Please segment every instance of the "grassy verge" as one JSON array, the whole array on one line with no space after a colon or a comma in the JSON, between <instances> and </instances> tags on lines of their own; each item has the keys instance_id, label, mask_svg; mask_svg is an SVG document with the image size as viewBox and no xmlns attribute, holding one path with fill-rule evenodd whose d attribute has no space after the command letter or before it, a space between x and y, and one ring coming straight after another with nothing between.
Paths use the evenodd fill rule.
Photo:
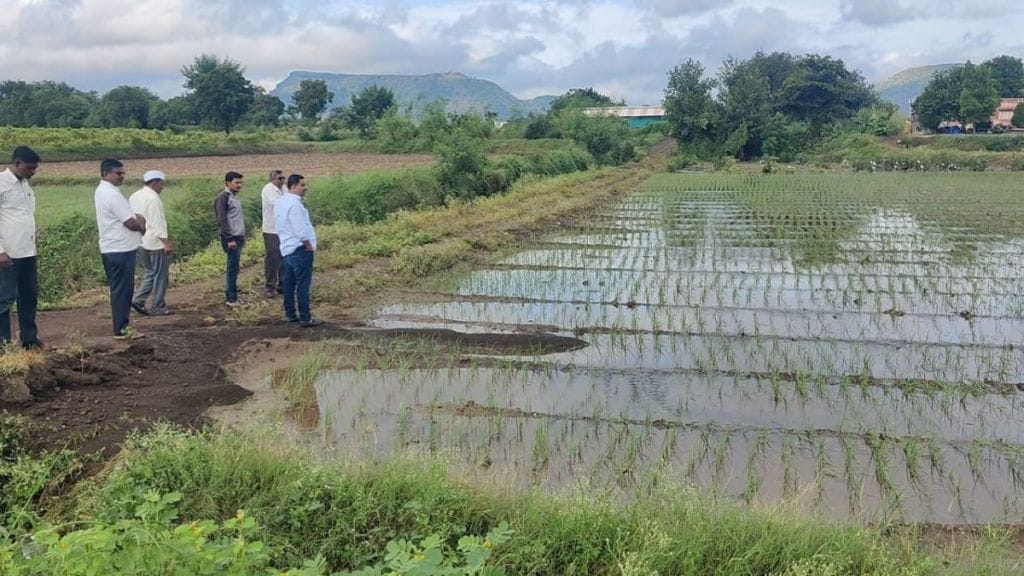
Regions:
<instances>
[{"instance_id":1,"label":"grassy verge","mask_svg":"<svg viewBox=\"0 0 1024 576\"><path fill-rule=\"evenodd\" d=\"M122 158L169 157L294 152L308 151L312 147L306 143L282 141L280 136L269 132L243 132L231 134L201 130L174 131L119 128L28 128L0 127L0 149L6 153L20 145L31 145L46 161L95 160L110 156Z\"/></svg>"},{"instance_id":2,"label":"grassy verge","mask_svg":"<svg viewBox=\"0 0 1024 576\"><path fill-rule=\"evenodd\" d=\"M378 564L406 542L435 541L439 555L452 556L467 535L483 535L502 525L509 529L501 544L491 546L485 563L508 574L625 574L776 575L783 576L1012 574L1021 567L1006 557L1000 534L977 539L968 559L960 548L958 557L921 549L916 533L858 527L797 516L784 508L751 510L712 500L667 479L668 471L651 473L658 479L646 493L629 495L627 505L579 491L558 495L510 492L497 482L489 486L468 486L458 482L442 457L394 456L372 464L327 463L267 436L225 432L187 433L165 428L129 441L115 470L78 491L61 513L46 519L65 537L65 550L83 552L86 534L95 537L97 525L114 542L120 527L144 538L183 526L173 532L213 531L225 520L247 519L249 532L234 539L235 548L258 558L251 544L259 542L259 569L306 566L303 574L322 574ZM22 548L8 541L0 546L0 566L9 574L43 573L16 570L27 562ZM39 568L63 568L59 543L36 538ZM124 549L145 548L137 542L121 542L121 548L93 546L94 559L124 558ZM158 541L148 549L150 558L170 555ZM441 570L397 573L443 574Z\"/></svg>"}]
</instances>

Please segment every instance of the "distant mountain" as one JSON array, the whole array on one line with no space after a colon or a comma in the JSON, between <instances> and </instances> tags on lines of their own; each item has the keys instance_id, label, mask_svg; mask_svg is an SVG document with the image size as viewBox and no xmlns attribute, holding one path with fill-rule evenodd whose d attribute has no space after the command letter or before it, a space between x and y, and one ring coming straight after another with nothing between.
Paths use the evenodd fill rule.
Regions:
<instances>
[{"instance_id":1,"label":"distant mountain","mask_svg":"<svg viewBox=\"0 0 1024 576\"><path fill-rule=\"evenodd\" d=\"M545 112L555 96L542 96L527 100L521 100L492 82L468 77L459 73L438 73L423 75L368 75L323 73L303 71L293 71L270 92L290 105L301 80L312 79L324 80L329 88L335 95L329 109L347 106L351 103L352 96L373 85L389 89L393 92L399 105L403 110L411 106L413 115L418 116L426 105L439 99L445 100L448 111L458 113L474 110L480 112L494 112L499 119L508 119L517 111L524 115Z\"/></svg>"},{"instance_id":2,"label":"distant mountain","mask_svg":"<svg viewBox=\"0 0 1024 576\"><path fill-rule=\"evenodd\" d=\"M903 113L909 117L911 113L910 104L920 94L936 72L945 72L962 64L940 64L906 69L877 84L875 88L879 93L881 99L898 105Z\"/></svg>"}]
</instances>

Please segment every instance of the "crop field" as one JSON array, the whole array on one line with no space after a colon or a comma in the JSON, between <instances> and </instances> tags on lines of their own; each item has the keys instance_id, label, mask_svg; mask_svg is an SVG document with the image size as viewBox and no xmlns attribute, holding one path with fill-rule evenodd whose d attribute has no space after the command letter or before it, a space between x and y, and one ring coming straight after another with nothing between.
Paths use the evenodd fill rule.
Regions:
<instances>
[{"instance_id":1,"label":"crop field","mask_svg":"<svg viewBox=\"0 0 1024 576\"><path fill-rule=\"evenodd\" d=\"M493 477L557 489L579 484L623 494L642 494L666 477L691 481L714 495L754 504L786 502L801 511L862 519L962 523L1007 521L1024 513L1024 349L1024 285L1024 196L1012 174L791 175L659 175L581 229L566 231L469 274L455 276L380 311L371 323L383 328L442 327L469 332L514 334L548 332L584 341L566 352L530 355L450 354L428 349L372 352L362 367L321 373L316 385L321 433L341 447L374 456L412 447L448 454L472 476Z\"/></svg>"}]
</instances>

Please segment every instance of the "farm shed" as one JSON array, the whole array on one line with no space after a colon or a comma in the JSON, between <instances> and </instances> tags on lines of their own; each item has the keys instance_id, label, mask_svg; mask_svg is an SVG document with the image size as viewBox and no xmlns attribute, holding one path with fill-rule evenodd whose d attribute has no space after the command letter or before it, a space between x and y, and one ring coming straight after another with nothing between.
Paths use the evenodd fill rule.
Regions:
<instances>
[{"instance_id":1,"label":"farm shed","mask_svg":"<svg viewBox=\"0 0 1024 576\"><path fill-rule=\"evenodd\" d=\"M630 128L641 128L664 121L665 119L665 112L663 107L659 106L649 106L625 107L607 107L585 108L584 113L589 116L614 116L626 119Z\"/></svg>"}]
</instances>

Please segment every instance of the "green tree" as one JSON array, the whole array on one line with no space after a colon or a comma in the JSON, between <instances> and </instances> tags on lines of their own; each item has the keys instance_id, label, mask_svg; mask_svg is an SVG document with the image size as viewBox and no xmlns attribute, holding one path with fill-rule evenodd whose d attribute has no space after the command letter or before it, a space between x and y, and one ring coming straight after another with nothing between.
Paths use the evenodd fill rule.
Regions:
<instances>
[{"instance_id":1,"label":"green tree","mask_svg":"<svg viewBox=\"0 0 1024 576\"><path fill-rule=\"evenodd\" d=\"M669 72L669 81L664 94L663 105L665 109L666 119L670 126L673 135L682 146L701 144L705 147L716 139L716 127L720 114L719 108L712 96L712 91L716 86L716 80L704 77L704 67L698 60L690 59Z\"/></svg>"},{"instance_id":2,"label":"green tree","mask_svg":"<svg viewBox=\"0 0 1024 576\"><path fill-rule=\"evenodd\" d=\"M946 120L960 120L960 99L963 91L964 67L958 67L947 71L935 73L932 78L912 104L912 109L922 126L932 130L937 129L939 124Z\"/></svg>"},{"instance_id":3,"label":"green tree","mask_svg":"<svg viewBox=\"0 0 1024 576\"><path fill-rule=\"evenodd\" d=\"M229 59L220 60L216 56L203 54L190 65L183 68L181 72L186 79L185 88L190 91L197 112L204 122L222 129L228 133L251 107L255 99L255 88L244 75L244 69L240 64Z\"/></svg>"},{"instance_id":4,"label":"green tree","mask_svg":"<svg viewBox=\"0 0 1024 576\"><path fill-rule=\"evenodd\" d=\"M620 106L624 105L624 102L614 100L610 97L600 93L592 88L588 87L572 89L555 99L549 106L549 114L554 115L560 114L563 110L572 109L579 109L593 107Z\"/></svg>"},{"instance_id":5,"label":"green tree","mask_svg":"<svg viewBox=\"0 0 1024 576\"><path fill-rule=\"evenodd\" d=\"M761 68L754 60L742 61L730 58L724 62L720 72L720 97L724 121L730 128L730 135L728 139L736 149L732 153L741 159L761 156L765 136L772 116L772 94L769 79Z\"/></svg>"},{"instance_id":6,"label":"green tree","mask_svg":"<svg viewBox=\"0 0 1024 576\"><path fill-rule=\"evenodd\" d=\"M164 101L156 101L151 106L149 117L149 127L159 129L164 129L182 126L192 126L197 125L201 122L201 118L195 106L193 96L177 96Z\"/></svg>"},{"instance_id":7,"label":"green tree","mask_svg":"<svg viewBox=\"0 0 1024 576\"><path fill-rule=\"evenodd\" d=\"M999 98L1011 98L1024 97L1024 62L1019 58L1006 55L1001 55L985 62L981 65L989 70L995 83Z\"/></svg>"},{"instance_id":8,"label":"green tree","mask_svg":"<svg viewBox=\"0 0 1024 576\"><path fill-rule=\"evenodd\" d=\"M1024 128L1024 103L1020 103L1022 104L1018 104L1014 111L1011 121L1014 127L1020 128Z\"/></svg>"},{"instance_id":9,"label":"green tree","mask_svg":"<svg viewBox=\"0 0 1024 576\"><path fill-rule=\"evenodd\" d=\"M28 119L29 109L32 105L34 87L30 83L20 81L9 80L0 83L0 125L23 127L30 125Z\"/></svg>"},{"instance_id":10,"label":"green tree","mask_svg":"<svg viewBox=\"0 0 1024 576\"><path fill-rule=\"evenodd\" d=\"M997 85L988 67L972 65L969 61L963 68L963 80L959 100L959 119L963 122L972 124L976 126L989 123L992 115L1000 101Z\"/></svg>"},{"instance_id":11,"label":"green tree","mask_svg":"<svg viewBox=\"0 0 1024 576\"><path fill-rule=\"evenodd\" d=\"M95 110L94 119L96 125L103 127L119 127L148 128L151 106L160 99L147 89L140 87L123 85L112 89L101 98Z\"/></svg>"},{"instance_id":12,"label":"green tree","mask_svg":"<svg viewBox=\"0 0 1024 576\"><path fill-rule=\"evenodd\" d=\"M243 119L242 123L253 126L277 126L282 115L285 113L286 107L283 101L278 97L267 94L261 86L257 91L253 104Z\"/></svg>"},{"instance_id":13,"label":"green tree","mask_svg":"<svg viewBox=\"0 0 1024 576\"><path fill-rule=\"evenodd\" d=\"M814 54L800 56L795 70L785 80L779 95L781 110L794 120L808 122L816 131L833 122L851 118L859 109L877 103L877 97L865 80L859 73L848 70L842 60Z\"/></svg>"},{"instance_id":14,"label":"green tree","mask_svg":"<svg viewBox=\"0 0 1024 576\"><path fill-rule=\"evenodd\" d=\"M342 113L345 123L351 128L358 131L363 138L369 138L373 135L376 122L384 115L387 110L396 104L394 93L390 89L373 85L352 96L351 105Z\"/></svg>"},{"instance_id":15,"label":"green tree","mask_svg":"<svg viewBox=\"0 0 1024 576\"><path fill-rule=\"evenodd\" d=\"M335 94L329 90L325 81L321 79L305 79L300 82L299 87L293 96L294 106L304 120L315 121L326 109L328 104L333 101Z\"/></svg>"}]
</instances>

